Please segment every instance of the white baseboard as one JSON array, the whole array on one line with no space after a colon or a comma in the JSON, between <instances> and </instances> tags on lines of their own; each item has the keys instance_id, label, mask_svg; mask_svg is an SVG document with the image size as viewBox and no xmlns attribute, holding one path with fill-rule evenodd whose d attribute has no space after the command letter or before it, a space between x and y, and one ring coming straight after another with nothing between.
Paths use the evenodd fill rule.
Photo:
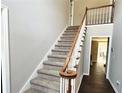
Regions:
<instances>
[{"instance_id":1,"label":"white baseboard","mask_svg":"<svg viewBox=\"0 0 124 93\"><path fill-rule=\"evenodd\" d=\"M89 73L83 73L83 75L85 75L89 76Z\"/></svg>"},{"instance_id":2,"label":"white baseboard","mask_svg":"<svg viewBox=\"0 0 124 93\"><path fill-rule=\"evenodd\" d=\"M78 93L81 85L82 81L84 75L81 75L80 80L80 81L77 91L76 89L76 93Z\"/></svg>"},{"instance_id":3,"label":"white baseboard","mask_svg":"<svg viewBox=\"0 0 124 93\"><path fill-rule=\"evenodd\" d=\"M37 76L37 70L41 68L43 68L43 63L46 59L47 61L47 56L50 54L52 49L54 49L55 45L56 43L57 45L57 43L60 38L60 37L66 29L68 25L66 25L66 26L60 34L54 43L45 55L41 61L35 69L31 75L21 89L18 93L22 93L29 88L30 88L30 80Z\"/></svg>"},{"instance_id":4,"label":"white baseboard","mask_svg":"<svg viewBox=\"0 0 124 93\"><path fill-rule=\"evenodd\" d=\"M109 77L106 79L108 79L111 85L115 92L116 93L120 93L118 91Z\"/></svg>"}]
</instances>

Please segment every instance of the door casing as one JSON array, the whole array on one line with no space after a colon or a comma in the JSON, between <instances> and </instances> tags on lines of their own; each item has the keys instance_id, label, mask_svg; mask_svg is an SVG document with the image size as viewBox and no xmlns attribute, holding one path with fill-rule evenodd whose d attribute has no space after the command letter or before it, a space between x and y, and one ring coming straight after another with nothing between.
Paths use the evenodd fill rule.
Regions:
<instances>
[{"instance_id":1,"label":"door casing","mask_svg":"<svg viewBox=\"0 0 124 93\"><path fill-rule=\"evenodd\" d=\"M2 37L1 40L2 38L1 43L2 44L1 47L2 47L1 50L2 48L1 55L2 56L1 60L2 64L1 62L2 67L1 65L2 69L2 90L3 92L1 93L10 93L10 61L9 57L10 59L9 54L9 37L8 22L8 7L7 7L4 5L2 5L1 10L2 10L1 13L1 29L2 27L1 34Z\"/></svg>"},{"instance_id":2,"label":"door casing","mask_svg":"<svg viewBox=\"0 0 124 93\"><path fill-rule=\"evenodd\" d=\"M108 48L107 52L108 51L107 57L107 61L105 62L107 62L106 67L106 77L108 80L109 76L109 68L110 62L111 50L112 37L110 36L91 36L90 39L90 45L93 45L92 44L92 38L95 37L108 37L109 39ZM87 65L89 65L88 68L90 74L90 63ZM90 47L90 51L91 51L91 46ZM92 53L90 53L90 54L91 54Z\"/></svg>"}]
</instances>

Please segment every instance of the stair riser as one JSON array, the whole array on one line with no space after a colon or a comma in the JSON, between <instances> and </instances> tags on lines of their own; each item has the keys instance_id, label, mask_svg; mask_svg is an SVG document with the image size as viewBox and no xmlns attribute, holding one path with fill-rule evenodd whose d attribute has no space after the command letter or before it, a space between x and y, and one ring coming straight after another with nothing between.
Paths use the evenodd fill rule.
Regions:
<instances>
[{"instance_id":1,"label":"stair riser","mask_svg":"<svg viewBox=\"0 0 124 93\"><path fill-rule=\"evenodd\" d=\"M71 45L73 43L71 42L58 42L58 45L64 45L62 44L66 45L64 44L68 45Z\"/></svg>"},{"instance_id":2,"label":"stair riser","mask_svg":"<svg viewBox=\"0 0 124 93\"><path fill-rule=\"evenodd\" d=\"M69 39L71 38L61 38L61 40L72 40L73 42L74 38Z\"/></svg>"},{"instance_id":3,"label":"stair riser","mask_svg":"<svg viewBox=\"0 0 124 93\"><path fill-rule=\"evenodd\" d=\"M76 32L70 32L68 31L67 33L67 31L62 34L64 35L76 35L78 33Z\"/></svg>"},{"instance_id":4,"label":"stair riser","mask_svg":"<svg viewBox=\"0 0 124 93\"><path fill-rule=\"evenodd\" d=\"M55 49L66 49L64 50L69 49L71 48L69 47L60 47L56 46Z\"/></svg>"},{"instance_id":5,"label":"stair riser","mask_svg":"<svg viewBox=\"0 0 124 93\"><path fill-rule=\"evenodd\" d=\"M59 91L51 89L49 89L45 87L39 86L32 84L31 87L38 90L43 92L46 93L59 93ZM58 86L58 88L59 88L59 87Z\"/></svg>"},{"instance_id":6,"label":"stair riser","mask_svg":"<svg viewBox=\"0 0 124 93\"><path fill-rule=\"evenodd\" d=\"M44 67L45 69L49 69L56 70L60 71L60 70L62 67L50 65L46 65L45 63Z\"/></svg>"},{"instance_id":7,"label":"stair riser","mask_svg":"<svg viewBox=\"0 0 124 93\"><path fill-rule=\"evenodd\" d=\"M81 26L70 26L67 28L79 28Z\"/></svg>"},{"instance_id":8,"label":"stair riser","mask_svg":"<svg viewBox=\"0 0 124 93\"><path fill-rule=\"evenodd\" d=\"M70 28L65 29L67 30L78 30L78 28L72 28L74 27Z\"/></svg>"},{"instance_id":9,"label":"stair riser","mask_svg":"<svg viewBox=\"0 0 124 93\"><path fill-rule=\"evenodd\" d=\"M76 35L77 33L78 32L70 31L66 31L62 34L65 35L63 34L68 35Z\"/></svg>"},{"instance_id":10,"label":"stair riser","mask_svg":"<svg viewBox=\"0 0 124 93\"><path fill-rule=\"evenodd\" d=\"M52 51L52 54L55 55L67 55L68 52L61 52L57 51L59 52L55 51Z\"/></svg>"},{"instance_id":11,"label":"stair riser","mask_svg":"<svg viewBox=\"0 0 124 93\"><path fill-rule=\"evenodd\" d=\"M64 40L62 39L57 42L73 42L73 40Z\"/></svg>"},{"instance_id":12,"label":"stair riser","mask_svg":"<svg viewBox=\"0 0 124 93\"><path fill-rule=\"evenodd\" d=\"M67 30L63 33L77 33L79 31L75 30Z\"/></svg>"},{"instance_id":13,"label":"stair riser","mask_svg":"<svg viewBox=\"0 0 124 93\"><path fill-rule=\"evenodd\" d=\"M61 36L73 37L75 37L75 34L64 34Z\"/></svg>"},{"instance_id":14,"label":"stair riser","mask_svg":"<svg viewBox=\"0 0 124 93\"><path fill-rule=\"evenodd\" d=\"M65 30L64 33L66 32L69 33L67 32L72 33L77 33L79 31L75 30Z\"/></svg>"},{"instance_id":15,"label":"stair riser","mask_svg":"<svg viewBox=\"0 0 124 93\"><path fill-rule=\"evenodd\" d=\"M63 62L66 60L63 58L53 58L49 57L48 59L49 61L53 61L60 62L58 61Z\"/></svg>"},{"instance_id":16,"label":"stair riser","mask_svg":"<svg viewBox=\"0 0 124 93\"><path fill-rule=\"evenodd\" d=\"M78 29L80 27L78 26L70 26L66 29Z\"/></svg>"},{"instance_id":17,"label":"stair riser","mask_svg":"<svg viewBox=\"0 0 124 93\"><path fill-rule=\"evenodd\" d=\"M67 36L63 36L60 38L72 39L76 38L74 37L76 36L69 36L65 35Z\"/></svg>"},{"instance_id":18,"label":"stair riser","mask_svg":"<svg viewBox=\"0 0 124 93\"><path fill-rule=\"evenodd\" d=\"M40 77L48 80L60 82L60 77L58 77L50 75L39 73L38 74L39 78Z\"/></svg>"}]
</instances>

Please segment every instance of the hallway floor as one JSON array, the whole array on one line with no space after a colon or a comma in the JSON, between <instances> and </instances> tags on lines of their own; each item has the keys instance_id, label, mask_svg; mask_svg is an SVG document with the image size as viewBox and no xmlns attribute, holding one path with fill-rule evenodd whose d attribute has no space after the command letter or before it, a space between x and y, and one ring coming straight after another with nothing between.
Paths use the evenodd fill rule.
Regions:
<instances>
[{"instance_id":1,"label":"hallway floor","mask_svg":"<svg viewBox=\"0 0 124 93\"><path fill-rule=\"evenodd\" d=\"M96 64L97 63L93 63L92 67L91 65L90 76L84 76L82 81L81 86L79 90L79 93L115 93L109 82L105 77L104 66L98 63Z\"/></svg>"}]
</instances>

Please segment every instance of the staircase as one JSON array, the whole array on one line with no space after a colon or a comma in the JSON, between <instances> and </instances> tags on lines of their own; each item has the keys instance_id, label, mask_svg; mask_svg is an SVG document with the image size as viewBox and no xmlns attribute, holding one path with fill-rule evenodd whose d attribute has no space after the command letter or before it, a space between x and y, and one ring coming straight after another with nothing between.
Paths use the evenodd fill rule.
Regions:
<instances>
[{"instance_id":1,"label":"staircase","mask_svg":"<svg viewBox=\"0 0 124 93\"><path fill-rule=\"evenodd\" d=\"M86 34L86 29L88 29L84 26L88 25L105 24L113 23L114 9L114 4L111 5L107 5L98 7L88 8L86 8L85 13L84 15L80 26L69 26L64 32L58 41L59 42L55 45L54 49L51 50L51 54L47 56L47 60L43 62L43 68L39 69L37 72L37 77L33 78L30 82L31 87L27 90L22 93L75 93L75 90L71 89L75 87L75 83L74 82L72 86L72 80L75 79L78 73L77 68L80 67L79 61L81 52L82 52L82 46L84 45L84 41ZM73 64L71 61L74 62L74 65L75 66L69 67L69 64ZM73 54L79 54L78 57L75 55ZM75 56L77 57L74 57Z\"/></svg>"},{"instance_id":2,"label":"staircase","mask_svg":"<svg viewBox=\"0 0 124 93\"><path fill-rule=\"evenodd\" d=\"M38 70L37 73L38 74L37 77L36 77L30 81L31 87L27 90L24 92L22 93L60 93L60 77L59 72L62 67L64 64L64 62L67 56L67 54L69 51L70 47L71 47L75 37L78 31L79 27L80 26L69 26L64 32L60 38L61 39L57 41L59 42L55 45L55 48L51 50L51 54L47 56L47 60L43 62L43 68Z\"/></svg>"}]
</instances>

